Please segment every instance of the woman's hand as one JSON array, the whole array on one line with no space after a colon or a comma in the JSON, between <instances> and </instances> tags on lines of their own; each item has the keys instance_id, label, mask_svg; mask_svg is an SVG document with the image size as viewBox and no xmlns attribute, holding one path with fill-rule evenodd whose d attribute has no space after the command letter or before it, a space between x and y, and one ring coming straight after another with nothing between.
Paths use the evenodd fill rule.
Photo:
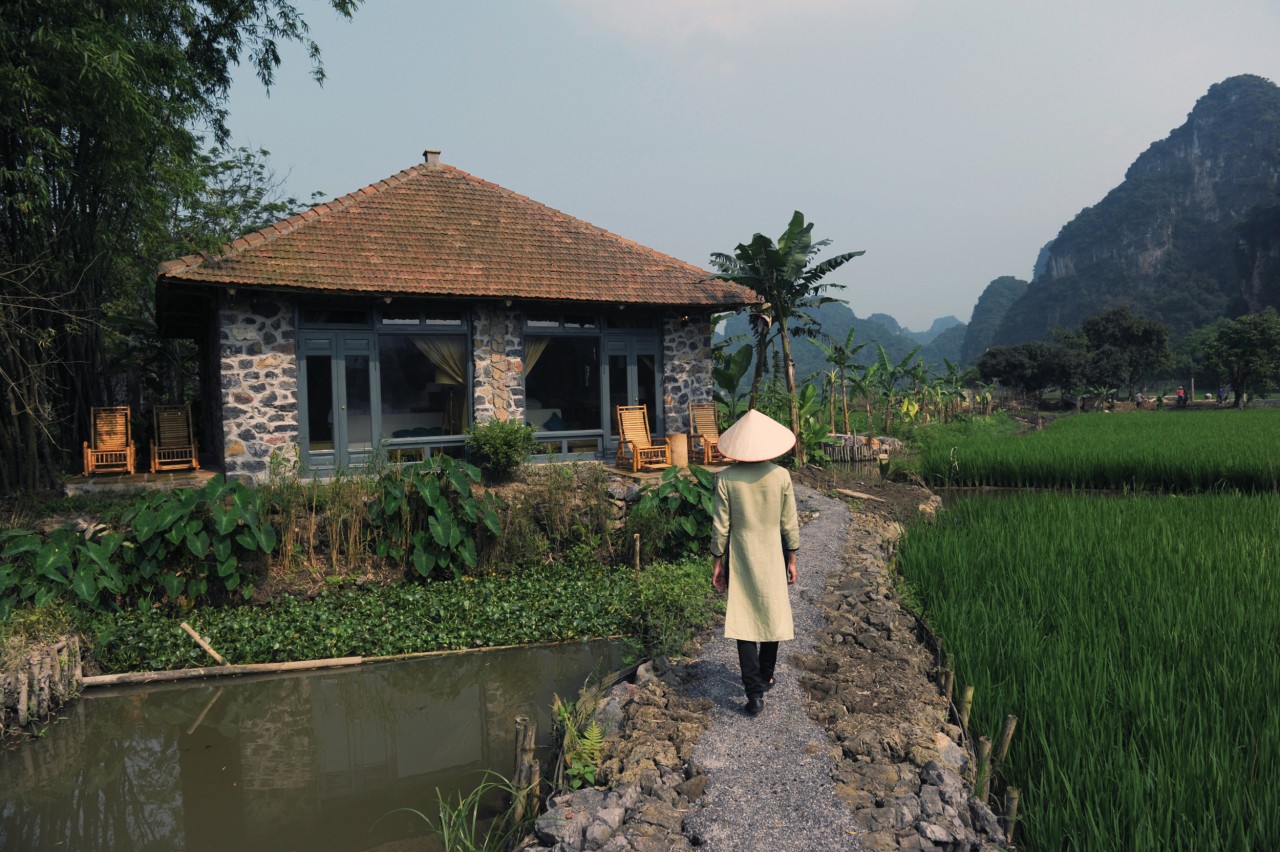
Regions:
<instances>
[{"instance_id":1,"label":"woman's hand","mask_svg":"<svg viewBox=\"0 0 1280 852\"><path fill-rule=\"evenodd\" d=\"M727 590L727 583L724 575L723 562L722 557L714 557L713 564L712 586L718 591L723 592Z\"/></svg>"},{"instance_id":2,"label":"woman's hand","mask_svg":"<svg viewBox=\"0 0 1280 852\"><path fill-rule=\"evenodd\" d=\"M794 585L797 580L797 551L788 551L786 554L786 561L787 581L788 585Z\"/></svg>"}]
</instances>

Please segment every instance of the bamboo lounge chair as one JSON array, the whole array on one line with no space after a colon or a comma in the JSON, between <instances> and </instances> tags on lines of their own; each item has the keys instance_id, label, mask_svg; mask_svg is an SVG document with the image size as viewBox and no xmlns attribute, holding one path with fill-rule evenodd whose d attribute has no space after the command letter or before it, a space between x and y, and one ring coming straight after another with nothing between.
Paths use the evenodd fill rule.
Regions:
<instances>
[{"instance_id":1,"label":"bamboo lounge chair","mask_svg":"<svg viewBox=\"0 0 1280 852\"><path fill-rule=\"evenodd\" d=\"M626 466L626 454L630 454L629 468L633 473L642 470L655 470L671 466L670 448L666 441L656 445L652 440L648 424L647 405L617 406L617 417L619 440L615 465L619 468Z\"/></svg>"},{"instance_id":2,"label":"bamboo lounge chair","mask_svg":"<svg viewBox=\"0 0 1280 852\"><path fill-rule=\"evenodd\" d=\"M714 403L690 403L690 420L695 446L700 453L702 465L727 461L718 449L719 433L717 419L716 407Z\"/></svg>"},{"instance_id":3,"label":"bamboo lounge chair","mask_svg":"<svg viewBox=\"0 0 1280 852\"><path fill-rule=\"evenodd\" d=\"M91 409L91 441L84 441L84 476L102 472L135 473L135 450L131 432L129 406L95 407Z\"/></svg>"},{"instance_id":4,"label":"bamboo lounge chair","mask_svg":"<svg viewBox=\"0 0 1280 852\"><path fill-rule=\"evenodd\" d=\"M154 430L151 445L151 472L156 472L188 469L199 470L197 446L194 437L191 413L188 405L158 405L153 408Z\"/></svg>"}]
</instances>

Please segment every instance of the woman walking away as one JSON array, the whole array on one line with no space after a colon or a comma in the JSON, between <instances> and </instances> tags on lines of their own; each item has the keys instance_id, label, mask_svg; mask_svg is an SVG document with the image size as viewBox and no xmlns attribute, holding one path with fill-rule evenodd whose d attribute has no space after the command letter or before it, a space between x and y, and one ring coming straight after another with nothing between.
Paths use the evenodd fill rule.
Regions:
<instances>
[{"instance_id":1,"label":"woman walking away","mask_svg":"<svg viewBox=\"0 0 1280 852\"><path fill-rule=\"evenodd\" d=\"M728 592L724 636L736 640L748 714L755 716L763 710L763 693L772 688L779 641L792 640L794 633L787 586L795 583L799 528L790 472L769 462L791 449L796 439L790 430L756 410L751 410L721 435L718 446L722 454L735 463L717 476L713 515L713 587Z\"/></svg>"}]
</instances>

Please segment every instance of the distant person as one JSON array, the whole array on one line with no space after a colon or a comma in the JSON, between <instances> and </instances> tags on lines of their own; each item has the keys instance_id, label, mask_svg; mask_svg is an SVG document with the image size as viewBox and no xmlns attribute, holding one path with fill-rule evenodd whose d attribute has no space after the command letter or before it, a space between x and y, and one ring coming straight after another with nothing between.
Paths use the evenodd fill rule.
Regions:
<instances>
[{"instance_id":1,"label":"distant person","mask_svg":"<svg viewBox=\"0 0 1280 852\"><path fill-rule=\"evenodd\" d=\"M1176 405L1178 408L1182 408L1186 406L1187 402L1186 392L1184 386L1178 385L1176 392Z\"/></svg>"},{"instance_id":2,"label":"distant person","mask_svg":"<svg viewBox=\"0 0 1280 852\"><path fill-rule=\"evenodd\" d=\"M1139 409L1143 408L1145 401L1145 395L1141 392L1137 392L1134 398L1135 406Z\"/></svg>"},{"instance_id":3,"label":"distant person","mask_svg":"<svg viewBox=\"0 0 1280 852\"><path fill-rule=\"evenodd\" d=\"M1219 385L1217 392L1217 402L1220 406L1225 402L1226 398L1226 391L1224 386Z\"/></svg>"},{"instance_id":4,"label":"distant person","mask_svg":"<svg viewBox=\"0 0 1280 852\"><path fill-rule=\"evenodd\" d=\"M713 586L720 591L728 590L724 636L736 640L743 686L746 697L745 712L755 717L763 710L763 694L772 687L779 642L795 638L787 587L796 582L799 526L790 472L769 461L789 451L796 441L792 431L753 408L719 437L718 449L734 463L717 476L712 521Z\"/></svg>"}]
</instances>

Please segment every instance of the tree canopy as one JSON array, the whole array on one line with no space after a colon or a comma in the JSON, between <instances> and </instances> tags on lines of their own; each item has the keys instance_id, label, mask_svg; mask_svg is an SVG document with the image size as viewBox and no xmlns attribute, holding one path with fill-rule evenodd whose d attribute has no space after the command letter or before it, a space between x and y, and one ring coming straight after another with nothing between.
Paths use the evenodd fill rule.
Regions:
<instances>
[{"instance_id":1,"label":"tree canopy","mask_svg":"<svg viewBox=\"0 0 1280 852\"><path fill-rule=\"evenodd\" d=\"M1171 355L1168 343L1168 329L1159 322L1134 315L1128 307L1121 307L1095 313L1085 318L1078 329L1084 343L1086 370L1083 378L1087 384L1127 389L1128 396L1132 397L1140 378L1170 365Z\"/></svg>"},{"instance_id":2,"label":"tree canopy","mask_svg":"<svg viewBox=\"0 0 1280 852\"><path fill-rule=\"evenodd\" d=\"M175 220L199 206L211 168L207 145L227 140L225 104L233 66L247 61L264 85L270 85L281 61L279 44L292 41L306 46L316 79L324 79L318 50L299 11L286 0L127 0L106 4L91 0L9 0L0 11L0 207L0 395L7 415L0 418L0 492L51 482L86 429L89 406L130 401L129 381L103 368L126 326L149 310L155 265L172 245ZM328 0L337 13L350 17L360 0ZM205 243L214 235L187 233L184 242Z\"/></svg>"},{"instance_id":3,"label":"tree canopy","mask_svg":"<svg viewBox=\"0 0 1280 852\"><path fill-rule=\"evenodd\" d=\"M1263 394L1280 381L1280 317L1273 307L1265 311L1219 322L1204 346L1204 356L1209 366L1219 371L1220 375L1231 385L1235 407L1244 405L1244 394Z\"/></svg>"},{"instance_id":4,"label":"tree canopy","mask_svg":"<svg viewBox=\"0 0 1280 852\"><path fill-rule=\"evenodd\" d=\"M1089 316L1076 328L1059 332L1054 343L1036 342L989 348L979 359L977 367L983 379L1019 389L1030 395L1039 396L1048 388L1056 387L1070 394L1088 387L1101 394L1123 387L1131 397L1142 378L1166 367L1171 363L1167 329L1161 323L1136 316L1126 307L1098 312Z\"/></svg>"}]
</instances>

